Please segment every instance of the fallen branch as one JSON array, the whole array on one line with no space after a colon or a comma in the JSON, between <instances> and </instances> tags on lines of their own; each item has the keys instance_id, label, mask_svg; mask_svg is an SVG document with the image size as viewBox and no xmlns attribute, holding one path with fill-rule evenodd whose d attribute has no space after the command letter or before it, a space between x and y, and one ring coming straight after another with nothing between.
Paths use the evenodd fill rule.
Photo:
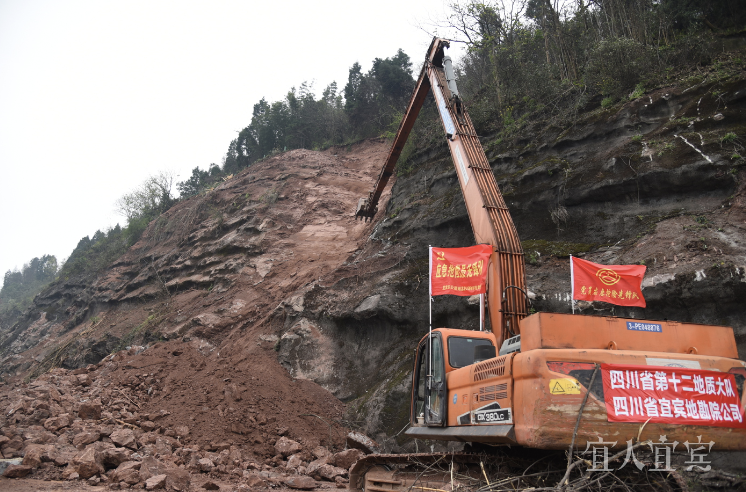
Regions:
<instances>
[{"instance_id":1,"label":"fallen branch","mask_svg":"<svg viewBox=\"0 0 746 492\"><path fill-rule=\"evenodd\" d=\"M581 464L586 463L586 460L580 459L574 462L569 466L567 468L565 475L555 488L557 490L564 489L572 470ZM652 441L643 441L645 442L638 443L631 447L619 452L608 459L609 462L612 462L626 455L627 453L645 445L652 446Z\"/></svg>"},{"instance_id":2,"label":"fallen branch","mask_svg":"<svg viewBox=\"0 0 746 492\"><path fill-rule=\"evenodd\" d=\"M118 419L115 419L115 421L121 425L128 427L134 430L140 428L136 426L123 421Z\"/></svg>"},{"instance_id":3,"label":"fallen branch","mask_svg":"<svg viewBox=\"0 0 746 492\"><path fill-rule=\"evenodd\" d=\"M591 388L595 380L599 367L598 363L596 363L585 395L580 408L576 421L572 438L570 446L568 452L568 456L567 465L569 468L570 464L571 464L575 441L582 415L589 396L591 392Z\"/></svg>"},{"instance_id":4,"label":"fallen branch","mask_svg":"<svg viewBox=\"0 0 746 492\"><path fill-rule=\"evenodd\" d=\"M116 389L117 391L128 400L138 408L138 410L141 409L140 405L124 393L121 389L117 388Z\"/></svg>"}]
</instances>

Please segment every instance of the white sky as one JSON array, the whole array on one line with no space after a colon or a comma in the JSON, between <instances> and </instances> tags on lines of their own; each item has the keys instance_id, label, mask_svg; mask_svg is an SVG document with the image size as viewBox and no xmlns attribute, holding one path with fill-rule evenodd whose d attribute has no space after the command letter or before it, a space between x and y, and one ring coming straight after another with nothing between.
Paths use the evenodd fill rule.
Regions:
<instances>
[{"instance_id":1,"label":"white sky","mask_svg":"<svg viewBox=\"0 0 746 492\"><path fill-rule=\"evenodd\" d=\"M262 96L271 101L281 100L290 88L314 79L317 96L333 80L343 89L350 66L357 60L367 72L374 57L392 57L400 47L411 57L416 71L432 38L416 26L445 17L444 0L304 1L68 0L0 0L0 284L4 273L44 254L54 254L60 261L68 256L82 237L126 221L113 210L116 199L133 190L149 176L165 169L176 173L178 182L187 179L196 165L206 170L211 162L219 164L236 133L250 123L252 107Z\"/></svg>"}]
</instances>

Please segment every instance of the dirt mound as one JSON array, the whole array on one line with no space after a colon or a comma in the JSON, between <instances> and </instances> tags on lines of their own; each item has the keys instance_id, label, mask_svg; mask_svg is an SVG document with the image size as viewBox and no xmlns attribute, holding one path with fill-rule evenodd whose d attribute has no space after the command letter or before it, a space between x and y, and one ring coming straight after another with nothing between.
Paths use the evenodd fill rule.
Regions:
<instances>
[{"instance_id":1,"label":"dirt mound","mask_svg":"<svg viewBox=\"0 0 746 492\"><path fill-rule=\"evenodd\" d=\"M306 380L293 380L265 350L258 350L246 356L220 354L216 348L205 342L196 340L189 342L171 342L157 343L135 357L119 354L105 361L97 377L111 382L113 399L128 387L139 414L157 420L161 428L188 427L185 442L198 444L205 449L215 448L224 443L244 445L258 458L274 457L274 441L282 435L298 441L311 449L323 444L331 448L342 443L343 432L339 423L345 405L316 384Z\"/></svg>"},{"instance_id":2,"label":"dirt mound","mask_svg":"<svg viewBox=\"0 0 746 492\"><path fill-rule=\"evenodd\" d=\"M22 463L9 469L7 477L23 476L48 480L87 480L90 485L107 484L112 488L126 488L159 480L167 490L186 490L189 484L210 481L237 486L293 486L297 481L313 488L346 483L347 468L363 453L344 451L347 432L341 421L344 405L312 381L294 380L261 348L249 356L221 354L205 340L158 342L148 348L137 346L106 357L101 363L72 371L56 368L28 384L4 385L0 394L0 408L4 409L0 449L3 458L23 457Z\"/></svg>"}]
</instances>

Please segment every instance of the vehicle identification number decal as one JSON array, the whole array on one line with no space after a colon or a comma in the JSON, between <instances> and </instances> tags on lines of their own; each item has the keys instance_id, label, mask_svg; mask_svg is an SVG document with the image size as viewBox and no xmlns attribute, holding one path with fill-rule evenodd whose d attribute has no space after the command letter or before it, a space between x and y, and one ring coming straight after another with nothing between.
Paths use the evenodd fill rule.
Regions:
<instances>
[{"instance_id":1,"label":"vehicle identification number decal","mask_svg":"<svg viewBox=\"0 0 746 492\"><path fill-rule=\"evenodd\" d=\"M632 322L628 321L626 324L628 330L661 333L662 331L662 324L650 323Z\"/></svg>"}]
</instances>

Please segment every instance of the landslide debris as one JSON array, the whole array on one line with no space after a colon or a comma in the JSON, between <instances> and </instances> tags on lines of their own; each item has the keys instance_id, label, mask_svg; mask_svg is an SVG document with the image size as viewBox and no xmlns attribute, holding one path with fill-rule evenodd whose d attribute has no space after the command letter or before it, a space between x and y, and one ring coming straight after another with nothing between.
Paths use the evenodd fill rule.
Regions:
<instances>
[{"instance_id":1,"label":"landslide debris","mask_svg":"<svg viewBox=\"0 0 746 492\"><path fill-rule=\"evenodd\" d=\"M10 473L30 479L81 480L114 488L143 487L185 490L189 487L278 487L303 489L344 486L349 466L363 453L346 448L350 424L344 420L344 403L304 374L291 374L279 364L276 351L289 326L285 314L302 312L306 296L317 296L323 284L343 269L348 276L358 276L365 256L380 252L365 245L375 224L354 220L356 201L370 189L388 145L377 140L322 152L297 150L264 160L203 195L181 202L150 224L139 242L96 279L64 278L42 293L21 322L3 331L0 394L0 451L5 458L24 458ZM333 359L317 361L316 371L334 374ZM322 339L320 331L307 327L304 337Z\"/></svg>"},{"instance_id":2,"label":"landslide debris","mask_svg":"<svg viewBox=\"0 0 746 492\"><path fill-rule=\"evenodd\" d=\"M247 487L285 486L297 488L345 485L348 468L364 454L356 449L344 449L345 435L340 420L344 405L311 381L293 380L288 376L268 378L270 360L238 361L202 353L203 343L195 342L161 342L149 348L135 347L110 355L99 363L75 370L54 369L29 383L18 385L0 395L0 406L3 410L0 449L3 458L23 457L22 462L5 469L5 478L30 477L47 480L86 480L90 485L107 484L110 489L141 487L183 491L213 483Z\"/></svg>"}]
</instances>

